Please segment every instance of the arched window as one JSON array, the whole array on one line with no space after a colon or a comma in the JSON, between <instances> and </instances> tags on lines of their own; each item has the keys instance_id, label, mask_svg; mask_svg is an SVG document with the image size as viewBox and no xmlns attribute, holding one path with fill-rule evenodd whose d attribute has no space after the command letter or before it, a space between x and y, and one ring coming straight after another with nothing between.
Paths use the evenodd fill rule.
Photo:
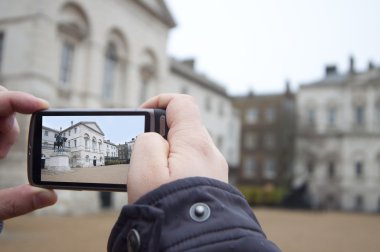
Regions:
<instances>
[{"instance_id":1,"label":"arched window","mask_svg":"<svg viewBox=\"0 0 380 252\"><path fill-rule=\"evenodd\" d=\"M93 137L92 142L92 151L95 152L96 150L96 139L97 138Z\"/></svg>"},{"instance_id":2,"label":"arched window","mask_svg":"<svg viewBox=\"0 0 380 252\"><path fill-rule=\"evenodd\" d=\"M104 77L103 84L103 98L108 101L110 101L113 99L115 80L117 68L118 61L118 57L115 45L112 42L108 44L105 57Z\"/></svg>"},{"instance_id":3,"label":"arched window","mask_svg":"<svg viewBox=\"0 0 380 252\"><path fill-rule=\"evenodd\" d=\"M99 153L102 153L102 142L100 139L98 143L99 149Z\"/></svg>"},{"instance_id":4,"label":"arched window","mask_svg":"<svg viewBox=\"0 0 380 252\"><path fill-rule=\"evenodd\" d=\"M125 75L126 77L126 66L127 48L125 40L123 35L121 31L117 29L112 29L108 36L107 45L106 43L104 58L103 80L102 87L102 97L105 102L112 106L116 102L123 102L125 98L126 86Z\"/></svg>"},{"instance_id":5,"label":"arched window","mask_svg":"<svg viewBox=\"0 0 380 252\"><path fill-rule=\"evenodd\" d=\"M89 150L90 146L89 145L89 140L90 138L88 134L87 133L84 135L85 145L85 150Z\"/></svg>"},{"instance_id":6,"label":"arched window","mask_svg":"<svg viewBox=\"0 0 380 252\"><path fill-rule=\"evenodd\" d=\"M89 25L87 17L83 10L76 4L72 3L68 3L63 6L59 11L58 16L58 31L61 42L60 55L59 70L59 74L58 78L60 86L64 88L68 88L73 81L73 73L75 62L75 57L76 51L79 46L88 35L89 33Z\"/></svg>"},{"instance_id":7,"label":"arched window","mask_svg":"<svg viewBox=\"0 0 380 252\"><path fill-rule=\"evenodd\" d=\"M380 99L378 99L375 105L375 128L376 130L380 130Z\"/></svg>"},{"instance_id":8,"label":"arched window","mask_svg":"<svg viewBox=\"0 0 380 252\"><path fill-rule=\"evenodd\" d=\"M140 82L141 80L140 102L143 102L148 98L154 95L157 90L156 82L157 78L157 60L154 53L150 50L145 50L142 54L141 58L140 69Z\"/></svg>"}]
</instances>

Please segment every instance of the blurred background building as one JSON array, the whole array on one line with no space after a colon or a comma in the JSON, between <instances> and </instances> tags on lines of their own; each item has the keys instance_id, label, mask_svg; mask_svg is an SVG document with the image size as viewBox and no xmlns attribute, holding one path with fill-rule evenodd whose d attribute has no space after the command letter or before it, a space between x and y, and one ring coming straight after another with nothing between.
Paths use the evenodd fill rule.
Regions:
<instances>
[{"instance_id":1,"label":"blurred background building","mask_svg":"<svg viewBox=\"0 0 380 252\"><path fill-rule=\"evenodd\" d=\"M312 207L326 209L337 209L373 212L380 211L380 68L375 69L371 62L367 71L360 73L356 72L353 58L351 56L349 70L344 73L339 73L336 66L327 66L324 79L316 82L302 85L297 95L298 129L296 140L296 154L295 159L294 182L295 187L307 186Z\"/></svg>"},{"instance_id":2,"label":"blurred background building","mask_svg":"<svg viewBox=\"0 0 380 252\"><path fill-rule=\"evenodd\" d=\"M268 196L284 193L284 189L288 187L291 181L291 176L294 147L294 137L296 132L295 125L295 96L290 89L289 83L287 83L284 93L267 95L256 95L251 93L246 96L234 97L234 103L240 112L240 118L242 126L240 146L241 150L240 167L238 174L238 184L243 187L242 190L247 190L246 194L257 194L248 196L254 205L256 203L269 204L279 204L282 198L280 195L276 198ZM259 189L249 188L251 185L258 186Z\"/></svg>"},{"instance_id":3,"label":"blurred background building","mask_svg":"<svg viewBox=\"0 0 380 252\"><path fill-rule=\"evenodd\" d=\"M230 98L224 89L206 77L197 73L189 64L169 59L166 48L169 32L175 23L163 0L128 0L124 1L78 0L71 1L61 0L52 1L46 0L25 0L19 1L5 0L0 2L0 83L8 89L25 91L50 101L50 107L79 107L83 108L116 107L136 107L151 96L164 92L178 92L193 95L198 101L206 125L218 147L226 157L231 167L238 167L239 157L239 138L240 122ZM81 192L59 191L59 203L53 207L45 210L61 213L84 213L97 211L102 207L119 208L126 203L126 195L122 193L115 193L107 195L94 192ZM19 115L18 119L22 129L20 139L6 159L1 161L0 173L1 187L8 187L27 182L26 171L26 152L29 117ZM117 153L117 147L109 143L110 147L114 147Z\"/></svg>"}]
</instances>

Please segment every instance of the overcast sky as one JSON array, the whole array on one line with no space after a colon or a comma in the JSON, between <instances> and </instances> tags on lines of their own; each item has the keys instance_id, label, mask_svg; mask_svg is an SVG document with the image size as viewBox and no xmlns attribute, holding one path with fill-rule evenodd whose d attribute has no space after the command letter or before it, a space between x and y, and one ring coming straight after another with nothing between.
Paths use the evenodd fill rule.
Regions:
<instances>
[{"instance_id":1,"label":"overcast sky","mask_svg":"<svg viewBox=\"0 0 380 252\"><path fill-rule=\"evenodd\" d=\"M368 61L372 60L375 65L380 66L380 0L374 0L193 0L165 0L169 7L177 23L177 27L173 29L170 35L168 53L178 59L193 57L197 60L196 67L198 71L205 74L210 78L224 85L231 94L246 93L250 89L257 93L269 93L283 91L285 80L289 79L295 91L300 83L306 83L317 80L323 77L325 64L336 64L340 73L346 72L348 67L348 59L350 55L354 55L356 68L361 71L367 68Z\"/></svg>"}]
</instances>

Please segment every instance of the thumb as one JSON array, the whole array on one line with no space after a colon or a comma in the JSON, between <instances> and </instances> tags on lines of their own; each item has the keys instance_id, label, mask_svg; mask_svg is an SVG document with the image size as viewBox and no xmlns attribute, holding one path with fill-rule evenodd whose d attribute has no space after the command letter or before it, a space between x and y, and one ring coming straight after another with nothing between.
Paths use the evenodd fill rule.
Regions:
<instances>
[{"instance_id":1,"label":"thumb","mask_svg":"<svg viewBox=\"0 0 380 252\"><path fill-rule=\"evenodd\" d=\"M168 166L168 162L169 144L162 136L156 133L145 133L139 136L138 136L133 148L130 166L128 170L127 180L128 192L128 197L129 203L133 203L145 194L157 188L163 184L169 182L170 172Z\"/></svg>"}]
</instances>

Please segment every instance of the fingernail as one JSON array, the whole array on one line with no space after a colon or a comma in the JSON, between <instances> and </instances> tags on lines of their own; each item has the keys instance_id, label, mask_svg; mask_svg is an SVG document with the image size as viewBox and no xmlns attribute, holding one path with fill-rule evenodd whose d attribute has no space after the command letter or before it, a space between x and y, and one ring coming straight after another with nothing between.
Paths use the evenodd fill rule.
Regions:
<instances>
[{"instance_id":1,"label":"fingernail","mask_svg":"<svg viewBox=\"0 0 380 252\"><path fill-rule=\"evenodd\" d=\"M41 103L44 104L44 107L49 107L49 102L47 100L37 97L38 99L38 101L39 99Z\"/></svg>"},{"instance_id":2,"label":"fingernail","mask_svg":"<svg viewBox=\"0 0 380 252\"><path fill-rule=\"evenodd\" d=\"M42 188L34 188L32 189L35 194L33 199L35 206L35 207L39 208L51 205L55 203L56 201L56 195L54 191L47 190Z\"/></svg>"},{"instance_id":3,"label":"fingernail","mask_svg":"<svg viewBox=\"0 0 380 252\"><path fill-rule=\"evenodd\" d=\"M13 127L15 123L16 118L14 113L10 115L6 118L5 124L6 126L6 128L9 132Z\"/></svg>"}]
</instances>

